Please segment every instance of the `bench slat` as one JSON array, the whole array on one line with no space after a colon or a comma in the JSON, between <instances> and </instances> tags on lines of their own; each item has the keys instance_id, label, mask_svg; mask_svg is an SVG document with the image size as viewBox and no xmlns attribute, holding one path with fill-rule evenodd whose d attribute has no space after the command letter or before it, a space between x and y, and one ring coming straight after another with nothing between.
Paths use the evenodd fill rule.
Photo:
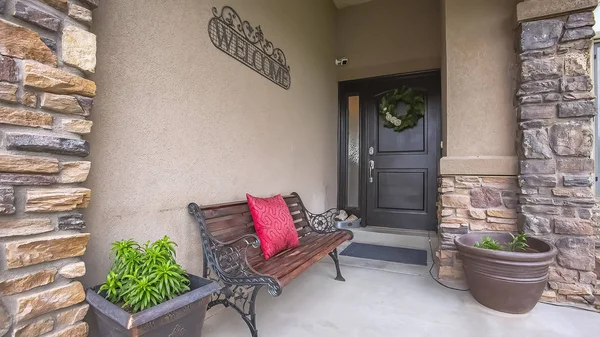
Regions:
<instances>
[{"instance_id":1,"label":"bench slat","mask_svg":"<svg viewBox=\"0 0 600 337\"><path fill-rule=\"evenodd\" d=\"M300 206L299 204L294 206L289 206L290 213L292 213L297 212L302 210L301 204Z\"/></svg>"},{"instance_id":2,"label":"bench slat","mask_svg":"<svg viewBox=\"0 0 600 337\"><path fill-rule=\"evenodd\" d=\"M263 260L256 264L254 267L261 269L261 271L268 271L272 269L272 268L268 266L277 266L282 264L282 257L290 258L292 254L299 253L303 253L305 251L309 251L316 246L318 246L320 240L325 240L325 235L319 235L315 233L303 237L300 241L299 247L294 248L280 253L268 260Z\"/></svg>"},{"instance_id":3,"label":"bench slat","mask_svg":"<svg viewBox=\"0 0 600 337\"><path fill-rule=\"evenodd\" d=\"M315 234L316 239L309 243L300 246L279 256L272 261L268 260L257 267L259 272L279 278L290 273L304 263L313 259L313 257L322 253L328 247L342 238L344 233L342 232L339 232L330 234L320 235ZM328 254L330 250L323 253Z\"/></svg>"},{"instance_id":4,"label":"bench slat","mask_svg":"<svg viewBox=\"0 0 600 337\"><path fill-rule=\"evenodd\" d=\"M210 233L229 228L242 227L248 227L252 225L253 221L252 217L250 213L242 213L224 217L214 218L207 221L207 227L212 232Z\"/></svg>"},{"instance_id":5,"label":"bench slat","mask_svg":"<svg viewBox=\"0 0 600 337\"><path fill-rule=\"evenodd\" d=\"M254 257L248 259L249 264L254 268L260 268L261 265L269 261L279 255L284 253L282 252L268 260L264 260L264 255L262 254L262 250L258 249L260 250L260 255L258 256L252 256ZM299 245L301 246L309 244L313 241L317 239L317 238L316 234L312 236L306 236L302 238L299 239Z\"/></svg>"},{"instance_id":6,"label":"bench slat","mask_svg":"<svg viewBox=\"0 0 600 337\"><path fill-rule=\"evenodd\" d=\"M245 235L251 234L255 234L256 232L254 227L250 227L245 227L242 229L238 229L226 231L222 231L218 233L213 233L213 236L218 240L224 242L234 240L239 238Z\"/></svg>"},{"instance_id":7,"label":"bench slat","mask_svg":"<svg viewBox=\"0 0 600 337\"><path fill-rule=\"evenodd\" d=\"M293 217L294 223L294 225L296 228L298 230L307 226L308 226L308 223L306 219L302 217L298 217L298 219L294 219Z\"/></svg>"},{"instance_id":8,"label":"bench slat","mask_svg":"<svg viewBox=\"0 0 600 337\"><path fill-rule=\"evenodd\" d=\"M264 256L260 247L257 248L249 247L246 252L247 252L247 257L248 263L251 267L252 266L260 261L264 260Z\"/></svg>"},{"instance_id":9,"label":"bench slat","mask_svg":"<svg viewBox=\"0 0 600 337\"><path fill-rule=\"evenodd\" d=\"M309 226L303 226L305 227L298 228L298 230L297 232L299 237L301 237L313 231Z\"/></svg>"},{"instance_id":10,"label":"bench slat","mask_svg":"<svg viewBox=\"0 0 600 337\"><path fill-rule=\"evenodd\" d=\"M333 241L327 246L323 246L321 250L303 263L298 266L294 269L283 274L278 273L277 277L281 283L284 287L290 283L294 279L311 266L317 262L334 249L344 242L351 238L351 233L345 232L336 232L343 234L338 237L338 239Z\"/></svg>"},{"instance_id":11,"label":"bench slat","mask_svg":"<svg viewBox=\"0 0 600 337\"><path fill-rule=\"evenodd\" d=\"M298 212L300 213L292 214L292 216L293 220L304 219L306 218L304 212Z\"/></svg>"},{"instance_id":12,"label":"bench slat","mask_svg":"<svg viewBox=\"0 0 600 337\"><path fill-rule=\"evenodd\" d=\"M288 205L299 204L299 199L297 197L293 196L286 196L288 197L284 197L284 199Z\"/></svg>"},{"instance_id":13,"label":"bench slat","mask_svg":"<svg viewBox=\"0 0 600 337\"><path fill-rule=\"evenodd\" d=\"M240 204L236 203L237 204L222 206L224 207L219 207L215 208L214 205L207 209L202 209L205 219L209 219L226 216L244 213L249 212L249 209L247 203Z\"/></svg>"}]
</instances>

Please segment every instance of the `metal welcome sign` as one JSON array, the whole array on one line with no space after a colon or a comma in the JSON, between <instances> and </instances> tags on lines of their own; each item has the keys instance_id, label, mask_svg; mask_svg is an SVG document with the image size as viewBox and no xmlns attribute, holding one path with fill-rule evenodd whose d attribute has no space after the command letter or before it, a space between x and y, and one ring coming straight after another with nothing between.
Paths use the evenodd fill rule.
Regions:
<instances>
[{"instance_id":1,"label":"metal welcome sign","mask_svg":"<svg viewBox=\"0 0 600 337\"><path fill-rule=\"evenodd\" d=\"M248 21L243 21L234 9L228 6L223 6L220 16L217 9L213 7L212 12L214 16L209 22L208 31L212 43L219 49L278 85L289 90L291 83L290 68L287 64L286 58L282 50L274 47L273 43L265 38L260 26L252 27Z\"/></svg>"}]
</instances>

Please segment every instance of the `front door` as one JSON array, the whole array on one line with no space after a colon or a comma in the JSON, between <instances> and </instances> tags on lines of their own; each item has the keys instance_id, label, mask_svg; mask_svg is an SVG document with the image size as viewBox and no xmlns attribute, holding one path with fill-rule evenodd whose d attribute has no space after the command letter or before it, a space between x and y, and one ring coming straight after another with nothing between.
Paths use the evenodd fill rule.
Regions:
<instances>
[{"instance_id":1,"label":"front door","mask_svg":"<svg viewBox=\"0 0 600 337\"><path fill-rule=\"evenodd\" d=\"M363 177L361 187L362 201L361 214L366 225L398 228L405 229L436 230L436 204L438 165L440 156L440 134L441 114L440 110L441 90L440 75L438 71L415 74L344 82L339 86L345 91L358 97L363 126L361 134L362 141L360 153ZM398 88L407 87L423 94L425 101L425 116L419 120L415 127L397 132L384 126L384 122L379 115L379 104L384 92ZM400 102L395 113L402 115L406 113L406 106Z\"/></svg>"}]
</instances>

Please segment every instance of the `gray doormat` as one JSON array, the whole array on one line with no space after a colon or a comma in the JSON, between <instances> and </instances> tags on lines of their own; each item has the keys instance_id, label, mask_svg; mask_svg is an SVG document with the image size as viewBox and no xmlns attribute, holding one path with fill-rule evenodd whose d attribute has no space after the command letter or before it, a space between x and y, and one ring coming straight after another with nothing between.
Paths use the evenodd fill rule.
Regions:
<instances>
[{"instance_id":1,"label":"gray doormat","mask_svg":"<svg viewBox=\"0 0 600 337\"><path fill-rule=\"evenodd\" d=\"M424 250L405 248L384 246L359 243L352 243L342 251L339 255L377 260L407 264L427 266L427 252Z\"/></svg>"}]
</instances>

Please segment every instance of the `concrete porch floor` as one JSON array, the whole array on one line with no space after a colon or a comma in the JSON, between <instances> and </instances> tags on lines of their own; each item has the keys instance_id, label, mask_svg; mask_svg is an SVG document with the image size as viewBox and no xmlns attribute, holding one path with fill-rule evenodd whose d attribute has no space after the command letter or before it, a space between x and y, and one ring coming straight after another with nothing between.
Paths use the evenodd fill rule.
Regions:
<instances>
[{"instance_id":1,"label":"concrete porch floor","mask_svg":"<svg viewBox=\"0 0 600 337\"><path fill-rule=\"evenodd\" d=\"M597 337L600 326L600 314L539 303L533 311L525 315L511 315L494 312L478 304L468 292L455 291L444 288L428 277L348 266L342 266L342 271L347 281L343 283L333 280L334 272L333 264L323 261L315 265L285 288L280 298L273 298L263 289L257 299L257 321L260 337L291 337L324 336L328 337L435 336L511 337L515 336L556 337L560 336ZM208 312L203 332L203 337L251 337L246 325L233 309L218 307Z\"/></svg>"}]
</instances>

